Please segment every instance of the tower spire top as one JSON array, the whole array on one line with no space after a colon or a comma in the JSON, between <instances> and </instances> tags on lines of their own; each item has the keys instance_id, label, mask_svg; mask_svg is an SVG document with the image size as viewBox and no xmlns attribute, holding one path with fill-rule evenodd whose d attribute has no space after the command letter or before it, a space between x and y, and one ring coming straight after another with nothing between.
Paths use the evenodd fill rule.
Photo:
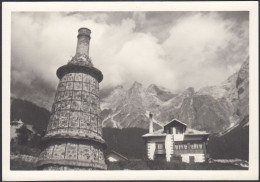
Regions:
<instances>
[{"instance_id":1,"label":"tower spire top","mask_svg":"<svg viewBox=\"0 0 260 182\"><path fill-rule=\"evenodd\" d=\"M89 56L89 45L91 37L90 38L91 31L90 29L83 27L78 30L78 34L77 39L78 37L76 52L76 56L85 55L85 56Z\"/></svg>"},{"instance_id":2,"label":"tower spire top","mask_svg":"<svg viewBox=\"0 0 260 182\"><path fill-rule=\"evenodd\" d=\"M93 67L92 61L89 56L89 50L91 35L90 37L91 31L91 30L87 28L83 27L83 28L78 29L77 42L76 53L74 57L67 63L69 64L78 65L82 65L90 67Z\"/></svg>"}]
</instances>

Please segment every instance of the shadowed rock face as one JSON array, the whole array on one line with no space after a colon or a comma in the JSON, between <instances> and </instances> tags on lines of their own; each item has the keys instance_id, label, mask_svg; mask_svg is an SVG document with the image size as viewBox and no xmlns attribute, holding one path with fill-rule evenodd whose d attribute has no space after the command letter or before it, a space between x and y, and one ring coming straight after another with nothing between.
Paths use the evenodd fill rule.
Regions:
<instances>
[{"instance_id":1,"label":"shadowed rock face","mask_svg":"<svg viewBox=\"0 0 260 182\"><path fill-rule=\"evenodd\" d=\"M238 104L237 114L242 118L248 115L249 111L249 57L243 64L241 67L240 72L239 70L237 79L236 83L236 86L238 94L239 101Z\"/></svg>"},{"instance_id":2,"label":"shadowed rock face","mask_svg":"<svg viewBox=\"0 0 260 182\"><path fill-rule=\"evenodd\" d=\"M182 121L186 121L189 127L198 129L199 130L205 130L211 132L217 132L221 131L227 127L229 126L228 118L228 114L220 104L219 102L212 97L208 95L192 95L194 96L185 98L180 109L178 113L178 118Z\"/></svg>"}]
</instances>

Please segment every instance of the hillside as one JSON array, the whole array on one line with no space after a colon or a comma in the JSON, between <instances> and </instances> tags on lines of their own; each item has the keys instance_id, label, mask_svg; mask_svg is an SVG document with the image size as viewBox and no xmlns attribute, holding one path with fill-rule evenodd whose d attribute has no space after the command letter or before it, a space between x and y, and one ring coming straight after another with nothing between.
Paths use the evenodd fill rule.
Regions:
<instances>
[{"instance_id":1,"label":"hillside","mask_svg":"<svg viewBox=\"0 0 260 182\"><path fill-rule=\"evenodd\" d=\"M51 110L52 103L53 103L56 90L56 88L52 86L52 85L41 78L37 77L35 77L30 83L24 82L19 81L21 80L16 80L12 78L11 79L11 95L16 98L25 100L30 101L41 107L42 107L48 110Z\"/></svg>"},{"instance_id":2,"label":"hillside","mask_svg":"<svg viewBox=\"0 0 260 182\"><path fill-rule=\"evenodd\" d=\"M249 161L249 118L247 115L239 124L235 126L231 129L221 134L211 136L209 141L208 148L208 152L212 158L219 159L233 159L237 158Z\"/></svg>"},{"instance_id":3,"label":"hillside","mask_svg":"<svg viewBox=\"0 0 260 182\"><path fill-rule=\"evenodd\" d=\"M40 150L38 144L40 140L39 133L44 133L47 121L50 113L46 110L30 102L13 98L11 108L11 118L14 119L11 123L11 138L15 139L16 142L12 142L11 147L11 153L20 153L35 156ZM238 158L248 160L249 129L249 119L247 115L241 122L227 130L211 136L209 141L208 150L209 153L212 158L226 158L230 159ZM121 129L108 127L103 128L103 129L103 138L107 143L108 149L112 149L124 155L129 158L140 159L144 159L146 152L144 141L141 136L149 131L147 129L137 128L125 128ZM14 121L19 117L23 121Z\"/></svg>"},{"instance_id":4,"label":"hillside","mask_svg":"<svg viewBox=\"0 0 260 182\"><path fill-rule=\"evenodd\" d=\"M138 128L125 128L121 129L113 128L103 128L103 137L107 144L109 149L112 149L122 154L128 158L139 159L144 159L146 156L146 149L144 141L142 137L141 136L149 131L144 129Z\"/></svg>"},{"instance_id":5,"label":"hillside","mask_svg":"<svg viewBox=\"0 0 260 182\"><path fill-rule=\"evenodd\" d=\"M26 124L32 125L37 131L38 133L42 135L44 134L47 127L47 123L49 119L50 115L50 113L47 109L40 107L33 103L28 101L14 98L11 98L11 111L10 120L13 121L20 120L20 119Z\"/></svg>"}]
</instances>

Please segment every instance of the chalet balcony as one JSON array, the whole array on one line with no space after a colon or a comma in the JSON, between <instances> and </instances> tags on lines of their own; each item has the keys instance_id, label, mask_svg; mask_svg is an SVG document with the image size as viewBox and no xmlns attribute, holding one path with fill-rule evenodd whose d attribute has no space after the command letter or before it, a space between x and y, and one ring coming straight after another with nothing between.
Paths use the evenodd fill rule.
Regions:
<instances>
[{"instance_id":1,"label":"chalet balcony","mask_svg":"<svg viewBox=\"0 0 260 182\"><path fill-rule=\"evenodd\" d=\"M193 150L195 149L191 150L193 149L189 149L187 150L176 150L175 149L174 154L178 155L185 154L203 154L206 152L204 150L200 149Z\"/></svg>"},{"instance_id":2,"label":"chalet balcony","mask_svg":"<svg viewBox=\"0 0 260 182\"><path fill-rule=\"evenodd\" d=\"M155 154L166 154L166 150L164 149L156 149L155 152Z\"/></svg>"}]
</instances>

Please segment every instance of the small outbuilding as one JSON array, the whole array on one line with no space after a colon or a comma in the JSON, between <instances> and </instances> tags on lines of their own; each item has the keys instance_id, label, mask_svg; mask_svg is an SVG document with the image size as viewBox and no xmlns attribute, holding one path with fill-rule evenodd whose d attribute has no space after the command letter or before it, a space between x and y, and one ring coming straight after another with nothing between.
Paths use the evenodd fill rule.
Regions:
<instances>
[{"instance_id":1,"label":"small outbuilding","mask_svg":"<svg viewBox=\"0 0 260 182\"><path fill-rule=\"evenodd\" d=\"M128 161L128 158L124 156L123 155L118 153L119 152L115 152L114 150L112 150L108 152L107 157L106 157L109 162L115 162L124 161Z\"/></svg>"}]
</instances>

